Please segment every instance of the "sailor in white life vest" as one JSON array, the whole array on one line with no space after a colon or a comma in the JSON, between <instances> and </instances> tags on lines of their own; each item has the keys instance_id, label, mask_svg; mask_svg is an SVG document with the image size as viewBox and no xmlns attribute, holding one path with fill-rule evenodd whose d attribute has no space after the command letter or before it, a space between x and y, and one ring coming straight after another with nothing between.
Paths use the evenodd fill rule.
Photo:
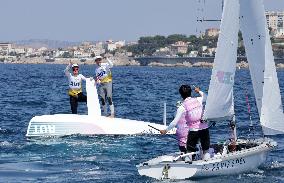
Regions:
<instances>
[{"instance_id":1,"label":"sailor in white life vest","mask_svg":"<svg viewBox=\"0 0 284 183\"><path fill-rule=\"evenodd\" d=\"M77 114L78 101L79 102L87 102L87 98L82 92L82 80L86 81L86 77L81 74L79 74L79 68L78 64L72 64L71 61L64 71L66 76L67 76L69 83L69 88L68 93L70 97L70 102L72 114ZM72 67L73 74L72 75L69 71L70 67Z\"/></svg>"},{"instance_id":2,"label":"sailor in white life vest","mask_svg":"<svg viewBox=\"0 0 284 183\"><path fill-rule=\"evenodd\" d=\"M106 98L109 104L111 114L110 117L114 117L114 105L112 99L112 74L110 68L114 67L112 62L109 58L105 59L107 60L107 63L102 63L102 57L100 56L96 56L95 59L95 61L98 67L96 69L96 81L99 85L99 94L101 98L101 101L104 114L107 115L107 111L106 100Z\"/></svg>"},{"instance_id":3,"label":"sailor in white life vest","mask_svg":"<svg viewBox=\"0 0 284 183\"><path fill-rule=\"evenodd\" d=\"M184 148L180 146L185 144L184 143L185 136L187 136L186 147L186 152L196 152L196 145L200 139L202 149L204 154L208 152L209 147L210 143L210 139L208 127L207 123L203 123L201 119L203 114L203 102L205 102L207 97L199 88L195 88L195 92L196 92L201 96L195 98L191 97L191 89L189 85L182 85L179 90L179 92L184 101L181 106L177 110L175 118L165 130L160 130L160 134L166 134L170 130L176 126L177 126L177 135L179 142L180 150L184 153Z\"/></svg>"}]
</instances>

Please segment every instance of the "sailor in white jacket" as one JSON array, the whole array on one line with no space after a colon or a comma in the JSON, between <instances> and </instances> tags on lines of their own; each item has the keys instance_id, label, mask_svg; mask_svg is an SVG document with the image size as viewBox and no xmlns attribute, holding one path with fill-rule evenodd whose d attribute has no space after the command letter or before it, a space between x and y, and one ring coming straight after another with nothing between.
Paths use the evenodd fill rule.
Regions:
<instances>
[{"instance_id":1,"label":"sailor in white jacket","mask_svg":"<svg viewBox=\"0 0 284 183\"><path fill-rule=\"evenodd\" d=\"M102 106L105 116L107 113L106 100L106 98L109 104L111 115L109 116L114 117L114 107L112 99L112 74L110 68L114 67L113 66L113 64L111 60L107 58L107 63L102 63L102 57L100 56L96 56L95 59L95 61L98 66L96 69L96 82L99 83L99 94L101 98Z\"/></svg>"},{"instance_id":2,"label":"sailor in white jacket","mask_svg":"<svg viewBox=\"0 0 284 183\"><path fill-rule=\"evenodd\" d=\"M79 65L77 64L73 64L70 62L69 64L64 71L66 76L67 76L69 84L69 89L68 93L70 97L70 100L71 110L73 114L77 114L78 101L79 102L87 102L87 97L83 94L82 89L82 81L86 81L86 77L81 74L79 74ZM70 70L71 64L72 66L72 75L69 70Z\"/></svg>"}]
</instances>

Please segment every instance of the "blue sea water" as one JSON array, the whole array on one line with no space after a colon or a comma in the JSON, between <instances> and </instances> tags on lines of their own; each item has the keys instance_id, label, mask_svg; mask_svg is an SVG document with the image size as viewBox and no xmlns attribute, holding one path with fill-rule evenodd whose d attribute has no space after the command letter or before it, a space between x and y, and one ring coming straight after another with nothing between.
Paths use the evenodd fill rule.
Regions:
<instances>
[{"instance_id":1,"label":"blue sea water","mask_svg":"<svg viewBox=\"0 0 284 183\"><path fill-rule=\"evenodd\" d=\"M29 120L36 115L63 113L70 113L69 99L67 95L68 84L63 72L65 65L18 65L0 64L1 75L0 84L0 108L0 182L158 182L153 179L139 175L135 165L159 155L177 151L177 142L167 136L153 136L149 135L137 136L82 136L78 135L62 137L35 139L27 139L25 135ZM167 121L169 122L173 119L176 101L181 100L177 90L181 84L193 84L201 87L202 91L207 91L210 77L211 69L201 68L181 68L145 67L113 67L114 87L113 98L117 117L162 123L163 109L163 103L167 101ZM272 138L278 142L278 148L270 153L265 164L252 172L239 175L223 176L191 181L176 181L180 182L284 182L284 135L279 135ZM245 97L248 92L252 111L252 117L255 127L255 135L260 138L262 134L259 123L248 69L239 69L236 74L235 97L235 104L237 116L238 136L252 135L248 130L249 119ZM212 142L224 141L229 135L228 125L221 123L210 130ZM82 74L89 76L94 76L94 66L88 66L82 65L80 69ZM282 99L284 95L284 70L278 70L278 75ZM86 104L79 104L79 113L86 114Z\"/></svg>"}]
</instances>

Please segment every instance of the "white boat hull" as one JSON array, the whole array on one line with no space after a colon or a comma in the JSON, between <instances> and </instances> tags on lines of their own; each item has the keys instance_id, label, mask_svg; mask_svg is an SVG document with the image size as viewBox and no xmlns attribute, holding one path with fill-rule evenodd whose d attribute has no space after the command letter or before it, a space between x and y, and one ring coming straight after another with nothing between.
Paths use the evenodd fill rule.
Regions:
<instances>
[{"instance_id":1,"label":"white boat hull","mask_svg":"<svg viewBox=\"0 0 284 183\"><path fill-rule=\"evenodd\" d=\"M254 170L266 161L267 154L274 146L276 142L271 143L267 141L261 143L255 147L222 155L217 155L207 160L208 161L202 160L193 161L190 163L183 161L185 160L181 160L173 161L180 155L179 153L162 156L156 158L148 161L137 166L139 174L161 180L162 179L187 179L208 177L224 175L237 174Z\"/></svg>"},{"instance_id":2,"label":"white boat hull","mask_svg":"<svg viewBox=\"0 0 284 183\"><path fill-rule=\"evenodd\" d=\"M154 123L147 122L127 119L104 117L106 116L101 116L101 112L100 105L97 92L95 80L87 78L86 83L88 115L68 114L62 114L48 115L36 116L31 119L29 123L26 136L29 137L52 136L62 136L75 134L90 135L102 134L117 135L147 134L161 134L157 129L165 129L166 126ZM169 132L169 134L175 134L175 129Z\"/></svg>"},{"instance_id":3,"label":"white boat hull","mask_svg":"<svg viewBox=\"0 0 284 183\"><path fill-rule=\"evenodd\" d=\"M103 116L91 116L87 115L67 114L56 114L54 115L48 115L36 116L31 119L29 123L26 136L28 137L47 136L60 136L76 134L90 135L101 134L118 134L122 135L133 134L160 134L160 132L154 129L149 126L150 125L158 129L163 129L166 127L163 125L141 121L126 119L105 117ZM174 130L169 133L174 133Z\"/></svg>"}]
</instances>

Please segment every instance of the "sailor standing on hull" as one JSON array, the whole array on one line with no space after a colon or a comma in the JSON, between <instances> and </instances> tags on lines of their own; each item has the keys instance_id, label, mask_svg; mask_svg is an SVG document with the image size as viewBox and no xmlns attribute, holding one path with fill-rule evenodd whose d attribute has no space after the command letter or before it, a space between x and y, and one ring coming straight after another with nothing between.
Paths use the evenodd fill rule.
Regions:
<instances>
[{"instance_id":1,"label":"sailor standing on hull","mask_svg":"<svg viewBox=\"0 0 284 183\"><path fill-rule=\"evenodd\" d=\"M103 111L106 116L107 112L106 101L106 98L109 104L111 114L110 117L114 117L114 107L112 99L112 74L110 68L114 67L113 66L113 64L111 60L107 58L107 63L102 63L102 57L100 56L96 56L95 59L95 61L98 66L96 69L96 81L99 85L99 94L101 98L102 105Z\"/></svg>"},{"instance_id":2,"label":"sailor standing on hull","mask_svg":"<svg viewBox=\"0 0 284 183\"><path fill-rule=\"evenodd\" d=\"M179 92L184 101L183 101L182 105L178 107L176 115L174 119L165 130L160 130L160 134L165 134L176 126L177 126L177 130L176 134L179 141L179 148L181 152L194 152L198 141L200 138L202 149L204 154L208 152L210 141L209 132L207 123L202 123L201 119L203 112L203 108L202 103L206 101L206 95L198 88L194 88L195 92L201 96L196 98L191 97L191 89L189 85L182 85L179 90Z\"/></svg>"},{"instance_id":3,"label":"sailor standing on hull","mask_svg":"<svg viewBox=\"0 0 284 183\"><path fill-rule=\"evenodd\" d=\"M79 68L78 64L72 64L71 61L64 71L66 76L67 76L69 83L69 89L68 93L70 97L70 102L72 114L77 114L78 101L79 102L87 102L87 98L82 92L82 80L86 81L86 77L81 74L79 74ZM73 73L73 75L69 72L70 68L71 67L72 67Z\"/></svg>"}]
</instances>

